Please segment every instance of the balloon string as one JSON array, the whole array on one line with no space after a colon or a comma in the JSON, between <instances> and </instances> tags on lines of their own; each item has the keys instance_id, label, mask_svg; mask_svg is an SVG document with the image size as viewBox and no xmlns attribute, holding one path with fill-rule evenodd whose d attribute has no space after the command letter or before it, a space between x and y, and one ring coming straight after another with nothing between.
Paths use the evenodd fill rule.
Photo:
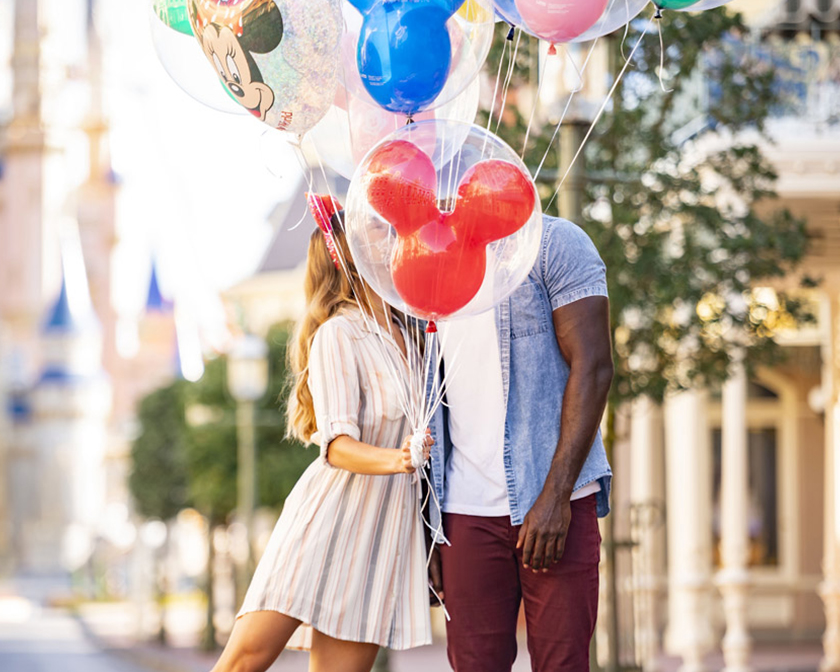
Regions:
<instances>
[{"instance_id":1,"label":"balloon string","mask_svg":"<svg viewBox=\"0 0 840 672\"><path fill-rule=\"evenodd\" d=\"M502 98L499 113L495 130L495 134L497 135L501 124L507 100L508 90L511 82L522 33L521 29L517 35L516 43L510 59L508 70L502 93Z\"/></svg>"},{"instance_id":2,"label":"balloon string","mask_svg":"<svg viewBox=\"0 0 840 672\"><path fill-rule=\"evenodd\" d=\"M499 64L493 94L491 101L491 106L488 115L486 130L489 133L485 137L484 143L482 149L482 160L484 157L491 126L501 79L502 68L505 58L507 52L508 46L512 41L512 37L503 43L503 51L499 61ZM512 25L510 30L513 30Z\"/></svg>"},{"instance_id":3,"label":"balloon string","mask_svg":"<svg viewBox=\"0 0 840 672\"><path fill-rule=\"evenodd\" d=\"M314 173L312 167L307 164L300 142L296 143L291 143L295 151L295 155L303 178L307 185L306 189L307 193L311 192L314 184ZM295 225L289 228L288 231L294 231L304 222L309 215L308 209L304 209L304 213Z\"/></svg>"},{"instance_id":4,"label":"balloon string","mask_svg":"<svg viewBox=\"0 0 840 672\"><path fill-rule=\"evenodd\" d=\"M579 69L573 59L564 45L565 54L577 72L579 79L578 86L570 92L560 119L556 126L543 156L533 178L535 182L538 178L550 152L557 136L570 108L575 95L583 89L583 76L596 46L599 38L596 38L592 43L582 66Z\"/></svg>"},{"instance_id":5,"label":"balloon string","mask_svg":"<svg viewBox=\"0 0 840 672\"><path fill-rule=\"evenodd\" d=\"M559 183L546 209L549 210L560 191L578 158L582 152L596 125L606 108L630 64L632 59L650 28L655 18L651 18L641 35L634 46L628 58L601 105L596 115L566 171Z\"/></svg>"},{"instance_id":6,"label":"balloon string","mask_svg":"<svg viewBox=\"0 0 840 672\"><path fill-rule=\"evenodd\" d=\"M662 17L661 10L658 6L654 18L657 24L660 46L660 65L658 73L659 83L661 88L664 93L670 93L675 90L672 88L666 88L663 79L665 71L665 50L661 24L661 19Z\"/></svg>"},{"instance_id":7,"label":"balloon string","mask_svg":"<svg viewBox=\"0 0 840 672\"><path fill-rule=\"evenodd\" d=\"M543 85L545 78L545 72L549 59L553 56L550 54L545 57L541 70L538 74L539 79L536 96L533 103L526 131L526 133L520 158L524 161L526 150L536 110L539 103ZM557 55L555 50L553 55Z\"/></svg>"},{"instance_id":8,"label":"balloon string","mask_svg":"<svg viewBox=\"0 0 840 672\"><path fill-rule=\"evenodd\" d=\"M629 0L625 0L626 18L624 25L624 33L620 45L620 52L623 60L626 62L628 59L625 53L625 44L628 39L631 19ZM652 3L649 2L648 5Z\"/></svg>"}]
</instances>

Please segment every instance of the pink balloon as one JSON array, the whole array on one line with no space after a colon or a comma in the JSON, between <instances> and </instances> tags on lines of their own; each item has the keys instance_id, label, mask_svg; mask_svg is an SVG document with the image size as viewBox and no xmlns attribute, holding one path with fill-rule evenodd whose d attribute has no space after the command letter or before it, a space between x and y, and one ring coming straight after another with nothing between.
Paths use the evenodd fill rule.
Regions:
<instances>
[{"instance_id":1,"label":"pink balloon","mask_svg":"<svg viewBox=\"0 0 840 672\"><path fill-rule=\"evenodd\" d=\"M515 4L527 29L536 36L553 44L569 42L591 28L601 17L609 0L515 0Z\"/></svg>"}]
</instances>

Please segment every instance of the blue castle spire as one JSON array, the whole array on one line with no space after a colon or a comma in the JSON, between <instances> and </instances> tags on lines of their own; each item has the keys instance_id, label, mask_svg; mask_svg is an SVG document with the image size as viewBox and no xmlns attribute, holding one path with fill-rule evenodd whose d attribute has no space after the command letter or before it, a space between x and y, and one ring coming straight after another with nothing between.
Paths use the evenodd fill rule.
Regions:
<instances>
[{"instance_id":1,"label":"blue castle spire","mask_svg":"<svg viewBox=\"0 0 840 672\"><path fill-rule=\"evenodd\" d=\"M145 308L146 312L153 312L168 313L173 311L173 303L169 299L165 298L160 288L156 263L153 259L152 263L150 280Z\"/></svg>"}]
</instances>

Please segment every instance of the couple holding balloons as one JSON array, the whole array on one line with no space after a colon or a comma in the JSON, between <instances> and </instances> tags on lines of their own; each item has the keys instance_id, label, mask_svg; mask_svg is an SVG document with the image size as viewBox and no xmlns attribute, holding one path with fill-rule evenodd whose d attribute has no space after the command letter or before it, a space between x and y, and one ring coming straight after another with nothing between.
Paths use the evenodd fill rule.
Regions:
<instances>
[{"instance_id":1,"label":"couple holding balloons","mask_svg":"<svg viewBox=\"0 0 840 672\"><path fill-rule=\"evenodd\" d=\"M533 669L586 671L597 609L600 545L597 518L608 513L611 474L598 428L612 377L605 268L589 238L573 223L543 216L534 183L520 158L496 136L474 125L413 118L432 104L457 95L482 65L492 32L493 6L487 2L353 0L357 80L344 74L345 99L334 95L338 64L332 58L343 49L337 1L321 0L189 0L189 26L228 94L262 122L298 134L309 131L330 105L353 109L352 93L364 91L382 110L417 120L373 145L355 171L344 211L332 197L307 197L317 225L310 239L304 285L307 306L291 344L292 383L288 409L290 434L321 449L289 496L239 612L231 637L213 672L265 671L285 647L309 649L314 672L367 672L380 648L406 649L432 643L429 602L445 605L449 662L457 672L509 671L515 659L518 615L523 601ZM564 23L580 34L602 15L607 0L571 2ZM516 0L526 25L534 1ZM483 27L474 34L451 29L452 22Z\"/></svg>"},{"instance_id":2,"label":"couple holding balloons","mask_svg":"<svg viewBox=\"0 0 840 672\"><path fill-rule=\"evenodd\" d=\"M479 129L446 144L435 121L409 125L366 157L360 179L351 184L346 210L330 197L308 196L316 224L310 239L305 276L306 313L297 326L291 349L292 387L288 408L290 432L300 440L317 444L321 451L290 494L239 612L231 637L213 672L259 672L268 668L285 647L308 649L314 672L368 672L380 646L403 650L432 643L429 601L446 603L448 660L456 672L509 672L516 656L518 615L523 601L533 670L587 671L598 602L600 543L597 518L608 514L611 474L598 429L612 376L605 267L587 235L572 222L542 216L536 191L518 157L498 139Z\"/></svg>"}]
</instances>

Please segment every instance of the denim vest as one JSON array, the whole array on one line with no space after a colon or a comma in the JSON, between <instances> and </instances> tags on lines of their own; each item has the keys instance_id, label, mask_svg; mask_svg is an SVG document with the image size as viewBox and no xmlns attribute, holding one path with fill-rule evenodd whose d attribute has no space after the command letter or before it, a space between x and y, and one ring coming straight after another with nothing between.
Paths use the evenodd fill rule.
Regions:
<instances>
[{"instance_id":1,"label":"denim vest","mask_svg":"<svg viewBox=\"0 0 840 672\"><path fill-rule=\"evenodd\" d=\"M606 269L591 240L578 226L568 221L545 216L539 256L529 276L508 298L495 308L506 410L504 441L504 463L512 525L521 524L543 488L559 441L561 410L570 368L561 353L554 330L552 312L556 309L589 296L607 296ZM609 495L612 475L599 430L575 486L577 490L595 481L600 481L601 491L596 495L598 517L604 517L609 511ZM431 476L437 500L443 502L445 487L445 466L452 449L445 406L441 405L435 413L431 425L435 443L432 449ZM433 503L430 513L432 527L438 528L441 513Z\"/></svg>"}]
</instances>

